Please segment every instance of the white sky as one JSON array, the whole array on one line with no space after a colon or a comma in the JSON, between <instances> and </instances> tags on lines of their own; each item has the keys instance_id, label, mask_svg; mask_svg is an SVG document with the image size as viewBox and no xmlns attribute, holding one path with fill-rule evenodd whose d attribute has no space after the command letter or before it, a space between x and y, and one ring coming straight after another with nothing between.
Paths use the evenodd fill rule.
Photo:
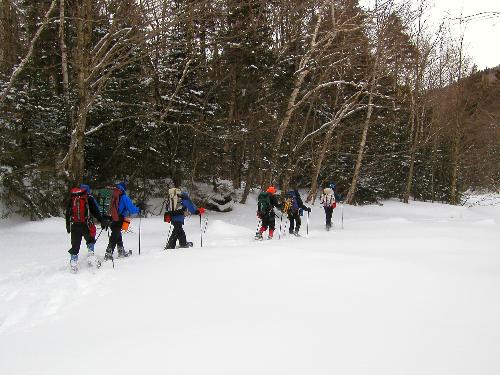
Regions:
<instances>
[{"instance_id":1,"label":"white sky","mask_svg":"<svg viewBox=\"0 0 500 375\"><path fill-rule=\"evenodd\" d=\"M481 69L488 67L494 67L500 65L500 14L494 18L486 20L485 19L472 21L465 24L461 28L465 27L464 40L467 54L471 57L473 62ZM500 12L500 0L429 0L432 7L432 20L436 25L445 17L453 18L458 17L462 14L464 17L482 12ZM457 22L455 32L457 36L460 34L460 27ZM373 3L373 0L361 0L361 4L366 4Z\"/></svg>"}]
</instances>

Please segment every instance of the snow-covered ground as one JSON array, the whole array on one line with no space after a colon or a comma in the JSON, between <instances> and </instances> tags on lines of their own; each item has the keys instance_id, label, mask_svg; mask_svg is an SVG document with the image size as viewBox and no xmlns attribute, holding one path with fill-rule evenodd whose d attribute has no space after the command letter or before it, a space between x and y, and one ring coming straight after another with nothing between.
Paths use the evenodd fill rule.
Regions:
<instances>
[{"instance_id":1,"label":"snow-covered ground","mask_svg":"<svg viewBox=\"0 0 500 375\"><path fill-rule=\"evenodd\" d=\"M446 205L414 202L408 205L389 200L383 206L345 207L344 229L340 231L338 209L335 230L324 232L322 209L313 207L308 238L286 238L260 242L253 241L256 224L254 203L235 206L235 211L224 214L210 213L208 229L201 249L198 217L189 217L185 232L196 247L189 249L162 251L169 227L159 218L142 219L142 255L115 261L115 270L109 261L95 272L81 262L79 274L69 273L69 239L62 219L55 218L41 222L1 221L0 229L0 374L136 374L239 374L329 374L416 374L464 374L500 375L500 206L455 207ZM139 219L134 219L133 232L124 236L126 247L137 251ZM105 232L96 245L98 255L103 256L107 241ZM87 252L82 244L81 260Z\"/></svg>"}]
</instances>

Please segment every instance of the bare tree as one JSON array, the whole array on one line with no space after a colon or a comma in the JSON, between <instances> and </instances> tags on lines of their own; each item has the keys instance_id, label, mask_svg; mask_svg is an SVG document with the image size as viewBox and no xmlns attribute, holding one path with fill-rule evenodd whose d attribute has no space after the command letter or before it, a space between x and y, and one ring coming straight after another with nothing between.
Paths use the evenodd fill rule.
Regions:
<instances>
[{"instance_id":1,"label":"bare tree","mask_svg":"<svg viewBox=\"0 0 500 375\"><path fill-rule=\"evenodd\" d=\"M4 102L14 83L17 78L31 58L35 47L35 45L41 34L47 26L50 19L50 15L55 8L58 0L53 0L48 10L45 15L41 24L38 28L35 34L30 43L27 54L20 63L14 70L11 75L8 83L6 87L3 91L0 96L0 104Z\"/></svg>"}]
</instances>

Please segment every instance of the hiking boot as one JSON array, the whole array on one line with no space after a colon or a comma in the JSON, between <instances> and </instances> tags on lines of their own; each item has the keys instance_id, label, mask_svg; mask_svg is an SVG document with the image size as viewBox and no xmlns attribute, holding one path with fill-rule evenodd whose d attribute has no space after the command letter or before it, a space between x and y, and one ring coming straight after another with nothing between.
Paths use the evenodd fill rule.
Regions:
<instances>
[{"instance_id":1,"label":"hiking boot","mask_svg":"<svg viewBox=\"0 0 500 375\"><path fill-rule=\"evenodd\" d=\"M186 248L193 247L193 243L191 242L186 242L186 244L178 246L181 248Z\"/></svg>"},{"instance_id":2,"label":"hiking boot","mask_svg":"<svg viewBox=\"0 0 500 375\"><path fill-rule=\"evenodd\" d=\"M255 239L258 240L262 240L263 238L262 234L261 232L257 232L255 236Z\"/></svg>"},{"instance_id":3,"label":"hiking boot","mask_svg":"<svg viewBox=\"0 0 500 375\"><path fill-rule=\"evenodd\" d=\"M88 251L87 258L91 258L91 257L95 256L94 251L94 244L92 243L88 243L90 244L87 244Z\"/></svg>"},{"instance_id":4,"label":"hiking boot","mask_svg":"<svg viewBox=\"0 0 500 375\"><path fill-rule=\"evenodd\" d=\"M118 247L118 255L119 259L121 257L128 257L129 255L129 253L125 251L126 250L122 247Z\"/></svg>"},{"instance_id":5,"label":"hiking boot","mask_svg":"<svg viewBox=\"0 0 500 375\"><path fill-rule=\"evenodd\" d=\"M297 230L296 229L293 233L293 235L297 236L295 237L300 237L299 231Z\"/></svg>"},{"instance_id":6,"label":"hiking boot","mask_svg":"<svg viewBox=\"0 0 500 375\"><path fill-rule=\"evenodd\" d=\"M104 257L104 259L105 261L110 260L114 259L113 258L113 251L112 249L108 247L106 250Z\"/></svg>"},{"instance_id":7,"label":"hiking boot","mask_svg":"<svg viewBox=\"0 0 500 375\"><path fill-rule=\"evenodd\" d=\"M274 230L269 230L268 240L274 239L273 238Z\"/></svg>"}]
</instances>

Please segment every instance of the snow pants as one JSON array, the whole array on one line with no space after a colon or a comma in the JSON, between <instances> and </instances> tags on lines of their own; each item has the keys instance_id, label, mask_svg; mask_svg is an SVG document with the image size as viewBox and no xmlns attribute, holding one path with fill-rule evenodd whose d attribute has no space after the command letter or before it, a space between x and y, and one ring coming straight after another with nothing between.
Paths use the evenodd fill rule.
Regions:
<instances>
[{"instance_id":1,"label":"snow pants","mask_svg":"<svg viewBox=\"0 0 500 375\"><path fill-rule=\"evenodd\" d=\"M261 217L261 227L259 231L261 233L265 232L269 227L270 235L275 229L275 217L274 212L271 212Z\"/></svg>"},{"instance_id":2,"label":"snow pants","mask_svg":"<svg viewBox=\"0 0 500 375\"><path fill-rule=\"evenodd\" d=\"M168 241L167 248L170 249L175 249L177 240L179 240L179 244L182 248L182 246L186 246L187 243L186 236L185 232L183 228L183 223L179 222L173 222L173 227L174 227L170 237Z\"/></svg>"},{"instance_id":3,"label":"snow pants","mask_svg":"<svg viewBox=\"0 0 500 375\"><path fill-rule=\"evenodd\" d=\"M84 237L86 241L87 245L95 243L95 230L92 234L88 223L71 223L71 248L68 252L72 255L78 255L81 244L82 237Z\"/></svg>"},{"instance_id":4,"label":"snow pants","mask_svg":"<svg viewBox=\"0 0 500 375\"><path fill-rule=\"evenodd\" d=\"M110 250L111 254L113 251L117 245L119 249L124 247L123 245L123 241L121 231L123 221L113 221L110 226L111 232L107 249L106 251Z\"/></svg>"},{"instance_id":5,"label":"snow pants","mask_svg":"<svg viewBox=\"0 0 500 375\"><path fill-rule=\"evenodd\" d=\"M326 216L326 225L327 227L331 227L332 224L331 223L333 211L333 207L329 206L328 207L324 207L325 212Z\"/></svg>"},{"instance_id":6,"label":"snow pants","mask_svg":"<svg viewBox=\"0 0 500 375\"><path fill-rule=\"evenodd\" d=\"M296 233L297 232L298 232L300 228L301 225L300 210L296 210L293 212L289 212L288 217L289 223L290 221L289 229L289 233L293 233L295 228Z\"/></svg>"}]
</instances>

